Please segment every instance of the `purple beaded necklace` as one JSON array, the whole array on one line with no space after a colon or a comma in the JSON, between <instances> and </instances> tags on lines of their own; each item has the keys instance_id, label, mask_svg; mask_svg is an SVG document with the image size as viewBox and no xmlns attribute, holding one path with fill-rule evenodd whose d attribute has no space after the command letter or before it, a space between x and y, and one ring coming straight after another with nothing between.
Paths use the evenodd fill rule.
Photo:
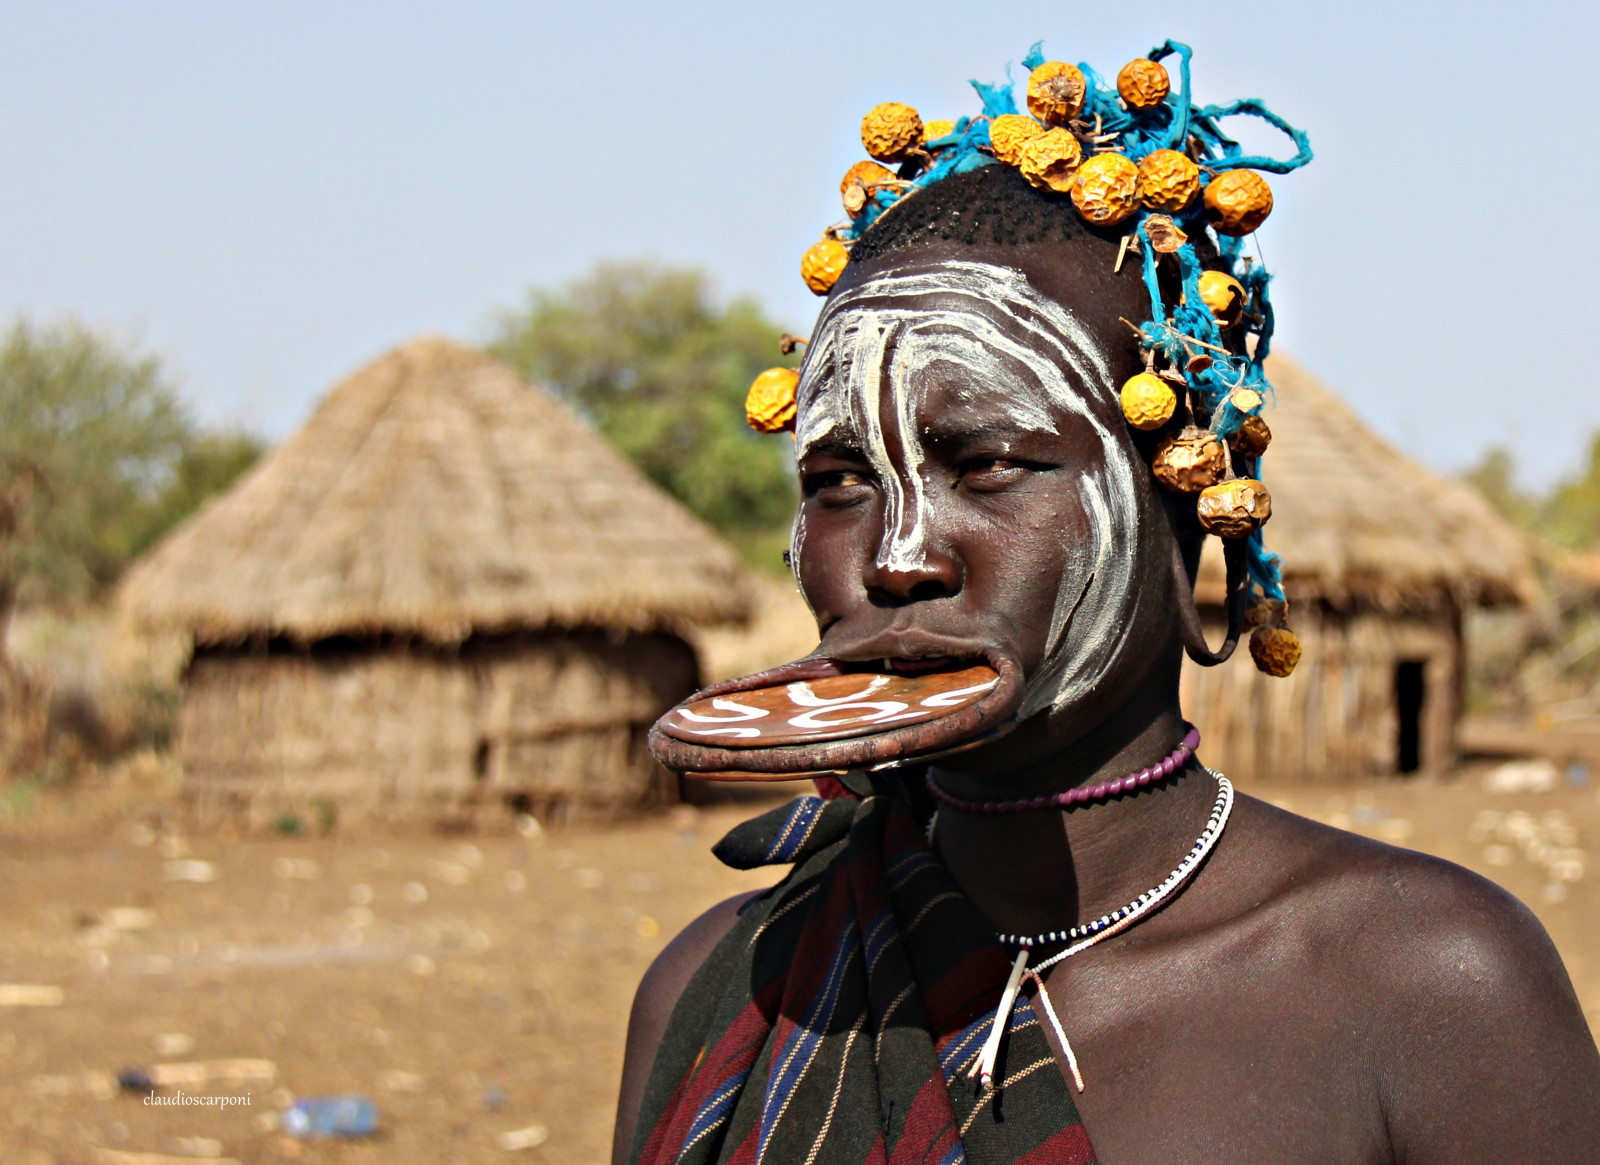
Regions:
<instances>
[{"instance_id":1,"label":"purple beaded necklace","mask_svg":"<svg viewBox=\"0 0 1600 1165\"><path fill-rule=\"evenodd\" d=\"M1185 722L1186 734L1173 752L1157 764L1128 775L1089 786L1027 798L1004 800L966 800L952 795L937 783L930 768L925 779L928 790L940 804L961 812L976 814L1006 814L1066 807L1105 799L1146 786L1171 775L1183 767L1199 746L1200 734L1197 728Z\"/></svg>"}]
</instances>

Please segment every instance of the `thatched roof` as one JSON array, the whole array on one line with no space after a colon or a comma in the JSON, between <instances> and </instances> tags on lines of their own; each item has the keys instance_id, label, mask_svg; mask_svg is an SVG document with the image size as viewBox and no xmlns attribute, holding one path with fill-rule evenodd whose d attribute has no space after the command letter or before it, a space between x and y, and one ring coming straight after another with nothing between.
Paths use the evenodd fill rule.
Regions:
<instances>
[{"instance_id":1,"label":"thatched roof","mask_svg":"<svg viewBox=\"0 0 1600 1165\"><path fill-rule=\"evenodd\" d=\"M750 603L744 572L731 549L619 455L567 407L522 381L510 367L480 352L440 338L422 338L392 352L335 387L301 431L134 565L119 595L125 617L141 632L188 632L200 643L224 643L266 635L308 642L335 635L410 634L447 644L477 633L572 626L647 629L743 619Z\"/></svg>"},{"instance_id":2,"label":"thatched roof","mask_svg":"<svg viewBox=\"0 0 1600 1165\"><path fill-rule=\"evenodd\" d=\"M1538 587L1524 536L1502 519L1483 498L1465 484L1435 474L1384 442L1327 388L1289 358L1275 355L1268 360L1268 376L1277 391L1265 414L1274 438L1263 464L1263 478L1273 497L1273 515L1265 530L1268 546L1282 556L1287 590L1292 597L1321 597L1337 603L1365 602L1390 610L1428 604L1448 595L1463 605L1532 602ZM1210 538L1198 590L1205 601L1220 602L1222 591L1221 555Z\"/></svg>"}]
</instances>

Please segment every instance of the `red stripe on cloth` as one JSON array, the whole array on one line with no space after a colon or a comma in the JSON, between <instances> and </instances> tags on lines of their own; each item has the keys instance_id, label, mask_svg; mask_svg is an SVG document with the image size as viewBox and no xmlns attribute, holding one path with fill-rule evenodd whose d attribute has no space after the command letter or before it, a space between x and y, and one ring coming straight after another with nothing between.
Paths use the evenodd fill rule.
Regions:
<instances>
[{"instance_id":1,"label":"red stripe on cloth","mask_svg":"<svg viewBox=\"0 0 1600 1165\"><path fill-rule=\"evenodd\" d=\"M923 987L922 995L923 1008L930 1027L941 1047L950 1035L962 1029L996 1007L1010 969L1004 950L997 943L975 950L935 983Z\"/></svg>"},{"instance_id":2,"label":"red stripe on cloth","mask_svg":"<svg viewBox=\"0 0 1600 1165\"><path fill-rule=\"evenodd\" d=\"M826 800L834 800L844 798L859 800L857 796L851 791L838 778L830 776L820 776L813 779L819 795Z\"/></svg>"},{"instance_id":3,"label":"red stripe on cloth","mask_svg":"<svg viewBox=\"0 0 1600 1165\"><path fill-rule=\"evenodd\" d=\"M1025 1155L1016 1159L1013 1165L1097 1165L1097 1159L1083 1124L1076 1124L1062 1130Z\"/></svg>"},{"instance_id":4,"label":"red stripe on cloth","mask_svg":"<svg viewBox=\"0 0 1600 1165\"><path fill-rule=\"evenodd\" d=\"M726 1165L755 1165L760 1137L759 1122L756 1122L750 1129L731 1155L726 1158Z\"/></svg>"},{"instance_id":5,"label":"red stripe on cloth","mask_svg":"<svg viewBox=\"0 0 1600 1165\"><path fill-rule=\"evenodd\" d=\"M705 1053L685 1083L677 1089L669 1106L652 1131L639 1158L640 1165L674 1161L699 1111L706 1101L734 1076L752 1067L766 1043L772 1024L756 1002L746 1006L715 1044Z\"/></svg>"},{"instance_id":6,"label":"red stripe on cloth","mask_svg":"<svg viewBox=\"0 0 1600 1165\"><path fill-rule=\"evenodd\" d=\"M890 1165L924 1165L929 1162L938 1162L959 1143L959 1132L947 1089L941 1077L936 1076L926 1082L914 1097L901 1134L888 1161Z\"/></svg>"}]
</instances>

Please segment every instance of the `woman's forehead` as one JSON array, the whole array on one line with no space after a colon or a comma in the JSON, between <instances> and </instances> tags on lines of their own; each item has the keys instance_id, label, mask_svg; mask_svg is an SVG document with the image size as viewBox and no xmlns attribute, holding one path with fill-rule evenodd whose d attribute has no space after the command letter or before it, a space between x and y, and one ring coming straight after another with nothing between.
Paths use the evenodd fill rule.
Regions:
<instances>
[{"instance_id":1,"label":"woman's forehead","mask_svg":"<svg viewBox=\"0 0 1600 1165\"><path fill-rule=\"evenodd\" d=\"M862 424L872 425L885 392L900 398L933 399L971 415L973 422L1003 420L1027 428L1054 428L1061 411L1083 414L1093 399L1109 400L1111 377L1105 344L1064 305L1036 290L1023 272L1008 266L967 260L910 263L873 274L831 301L815 332L799 386L797 452Z\"/></svg>"}]
</instances>

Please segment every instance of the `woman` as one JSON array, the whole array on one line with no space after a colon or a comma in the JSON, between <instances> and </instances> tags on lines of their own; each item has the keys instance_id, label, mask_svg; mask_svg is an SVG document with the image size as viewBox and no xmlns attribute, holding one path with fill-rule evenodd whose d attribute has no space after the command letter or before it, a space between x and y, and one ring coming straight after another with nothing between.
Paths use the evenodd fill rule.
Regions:
<instances>
[{"instance_id":1,"label":"woman","mask_svg":"<svg viewBox=\"0 0 1600 1165\"><path fill-rule=\"evenodd\" d=\"M614 1161L1600 1162L1600 1060L1560 961L1535 918L1505 892L1455 866L1318 825L1242 795L1199 763L1177 699L1182 654L1215 663L1236 638L1253 599L1257 661L1281 675L1298 655L1259 529L1268 509L1252 468L1264 445L1257 390L1270 326L1263 273L1239 262L1237 239L1258 209L1218 191L1126 187L1125 170L1168 148L1217 180L1252 166L1187 96L1187 49L1169 44L1126 68L1114 95L1090 72L1030 56L1029 119L988 88L985 114L909 144L896 109L863 126L867 148L901 170L846 182L848 262L809 264L828 296L800 377L793 421L802 494L790 559L822 636L808 660L714 689L661 721L657 754L679 769L730 777L820 773L823 792L739 827L717 850L730 864L794 863L779 887L722 903L683 931L648 972L633 1007ZM1233 629L1221 653L1199 640L1191 584L1207 529L1227 536ZM1146 66L1177 53L1182 87L1171 94ZM769 710L781 698L797 704L775 735Z\"/></svg>"}]
</instances>

